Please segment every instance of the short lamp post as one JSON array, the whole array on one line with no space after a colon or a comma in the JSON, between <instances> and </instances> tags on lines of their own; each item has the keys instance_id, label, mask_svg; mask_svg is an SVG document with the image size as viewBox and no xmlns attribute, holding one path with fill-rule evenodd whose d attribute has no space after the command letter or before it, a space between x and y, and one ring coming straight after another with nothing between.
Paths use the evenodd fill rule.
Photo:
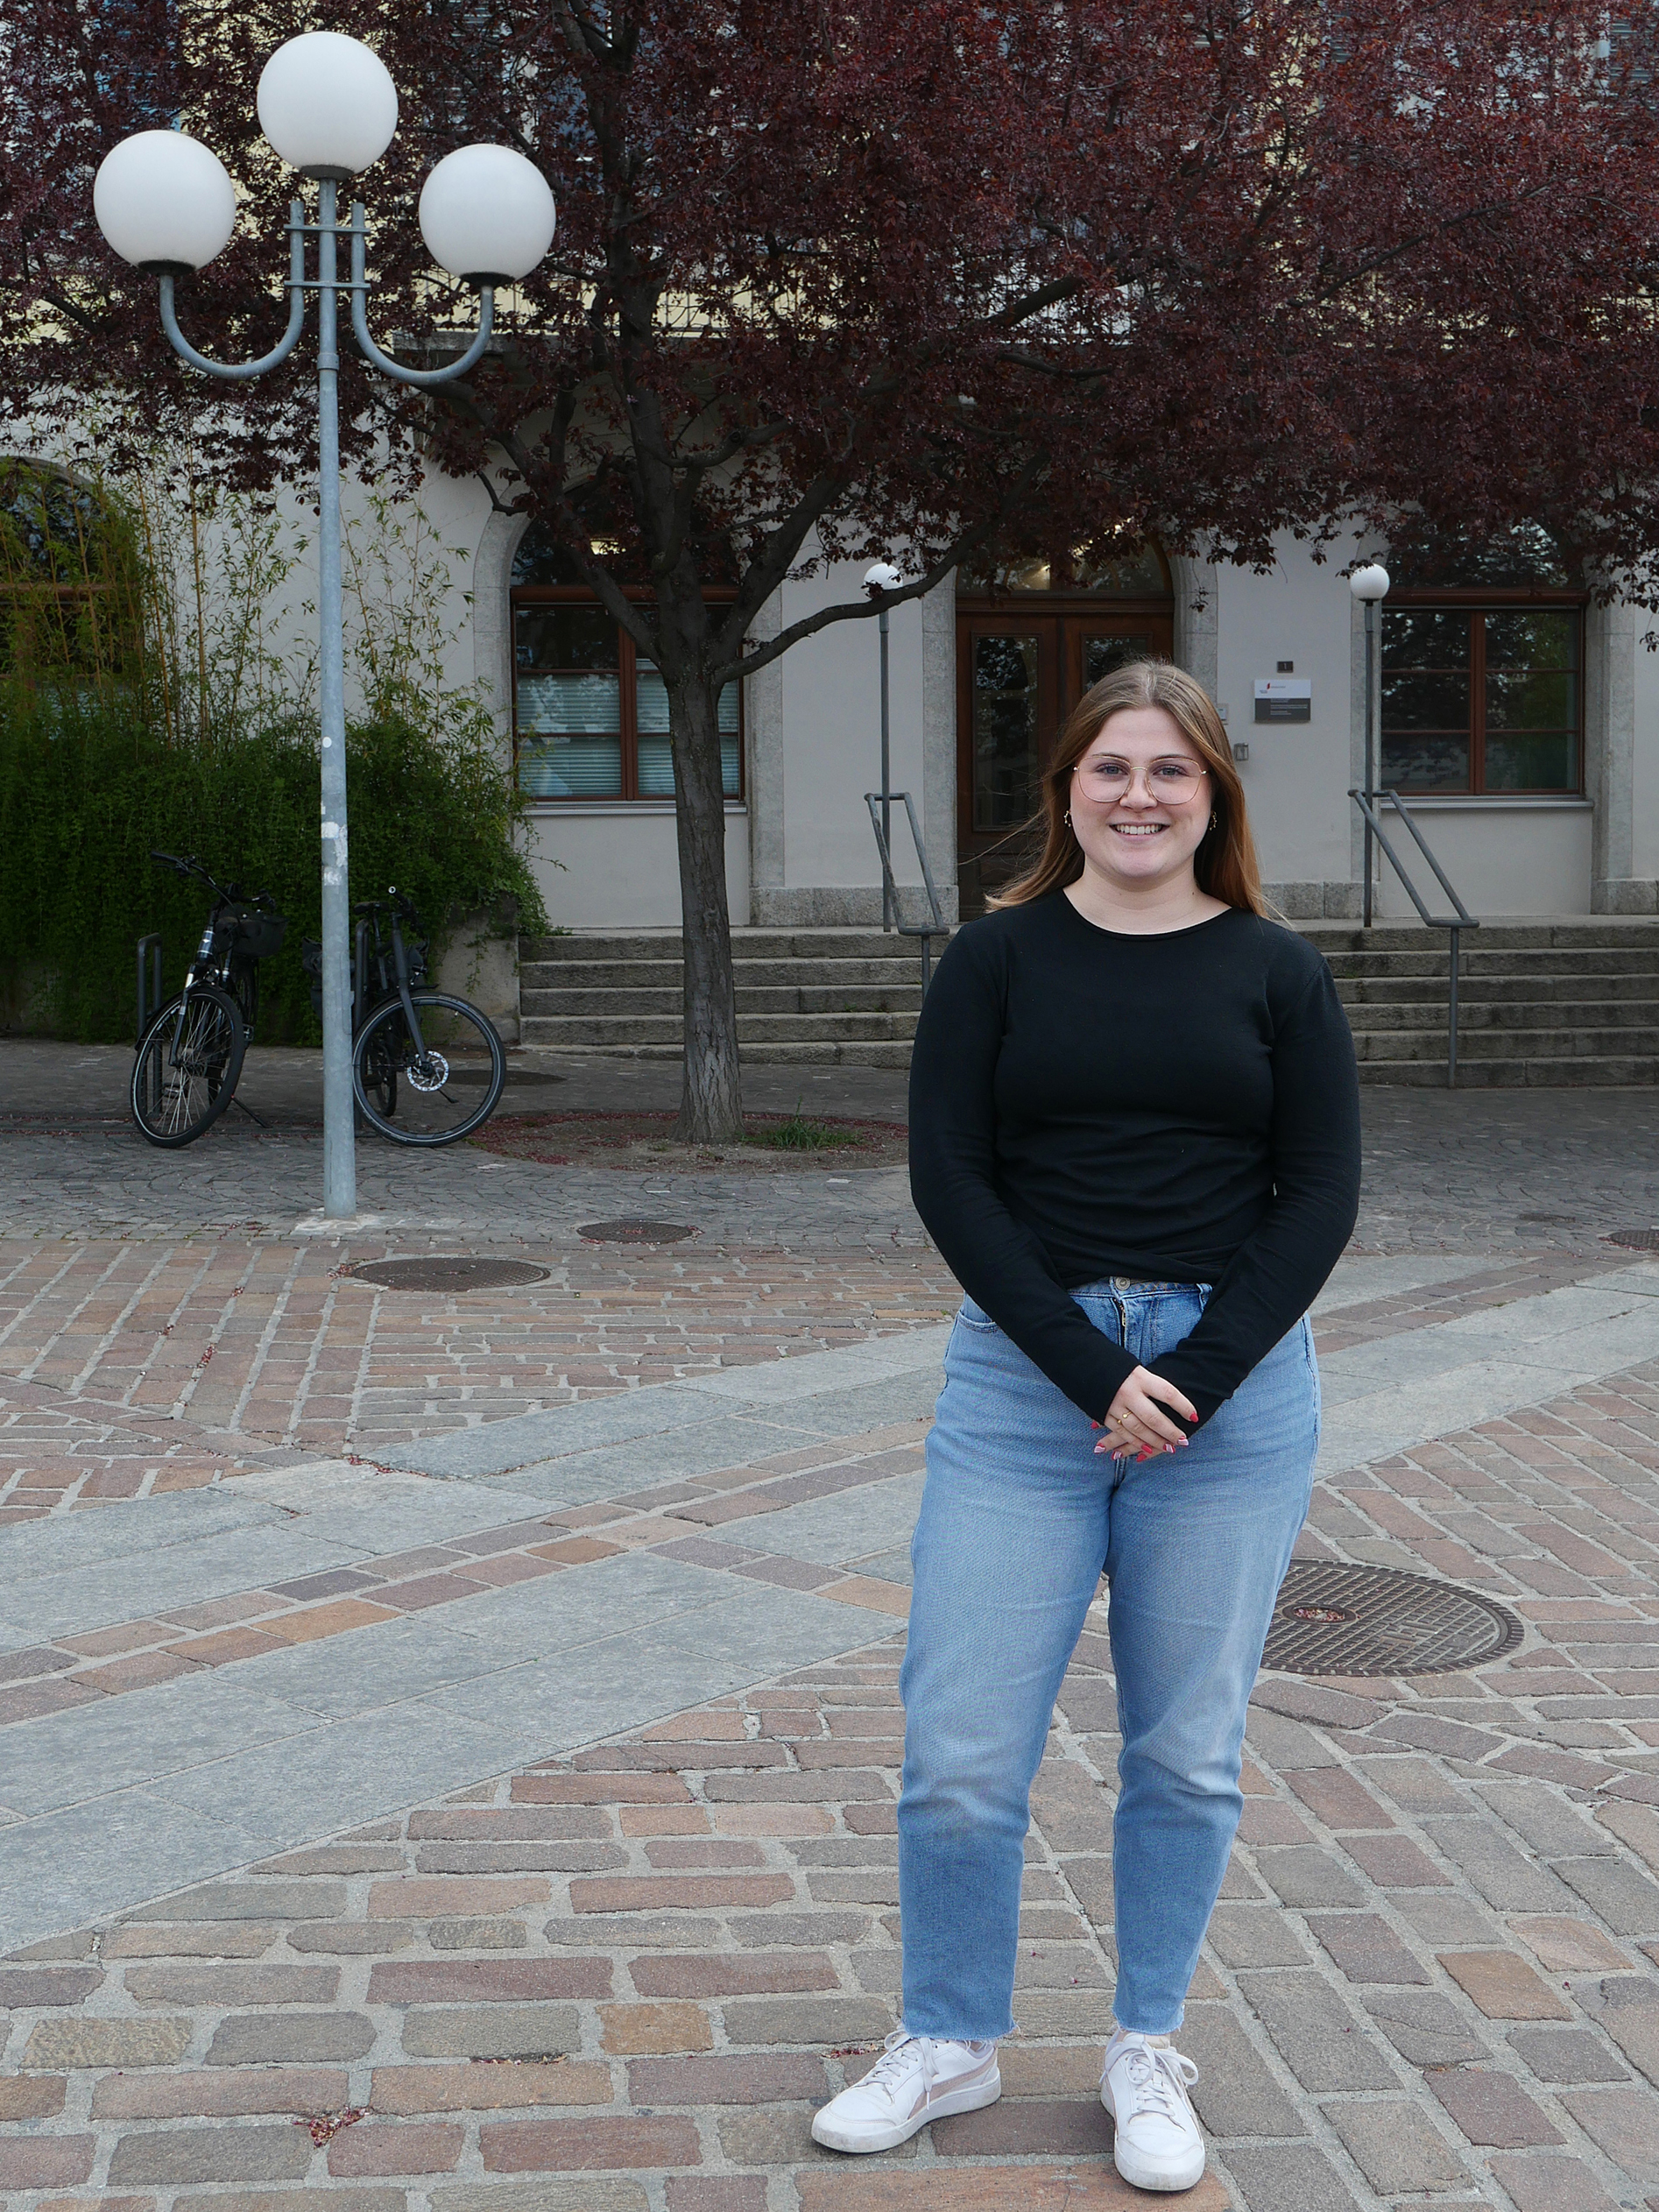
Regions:
<instances>
[{"instance_id":1,"label":"short lamp post","mask_svg":"<svg viewBox=\"0 0 1659 2212\"><path fill-rule=\"evenodd\" d=\"M1363 779L1365 808L1362 811L1363 837L1363 927L1372 926L1373 904L1373 837L1370 812L1377 800L1377 607L1390 589L1389 573L1380 564L1370 563L1356 570L1350 579L1352 596L1363 604L1365 647L1365 733Z\"/></svg>"},{"instance_id":2,"label":"short lamp post","mask_svg":"<svg viewBox=\"0 0 1659 2212\"><path fill-rule=\"evenodd\" d=\"M891 930L895 920L892 867L890 739L890 646L888 596L903 583L900 572L889 563L879 562L869 568L863 579L863 589L877 606L879 642L880 760L880 810L884 849L889 859L883 873L882 929Z\"/></svg>"},{"instance_id":3,"label":"short lamp post","mask_svg":"<svg viewBox=\"0 0 1659 2212\"><path fill-rule=\"evenodd\" d=\"M206 145L178 131L148 130L124 139L105 159L94 182L94 212L108 244L126 261L159 279L160 321L175 350L194 367L218 378L243 382L275 369L294 351L305 320L305 293L318 298L319 620L325 1217L349 1219L356 1211L338 406L338 293L349 292L352 329L364 357L389 378L421 388L463 376L484 356L492 334L495 286L526 277L547 252L555 226L553 194L535 166L511 148L469 145L441 159L427 176L418 203L421 234L434 263L479 293L479 329L459 357L443 367L419 371L391 360L375 343L367 327L364 208L355 203L348 226L338 223L338 187L381 158L398 127L398 95L389 73L371 48L342 34L317 31L287 40L266 62L256 95L259 124L279 159L318 184L317 219L308 225L301 200L290 202L287 329L275 348L257 360L232 364L209 361L187 343L176 319L174 283L212 260L230 240L237 212L231 177ZM349 238L350 278L339 277L337 241ZM307 277L307 239L316 238L316 277Z\"/></svg>"}]
</instances>

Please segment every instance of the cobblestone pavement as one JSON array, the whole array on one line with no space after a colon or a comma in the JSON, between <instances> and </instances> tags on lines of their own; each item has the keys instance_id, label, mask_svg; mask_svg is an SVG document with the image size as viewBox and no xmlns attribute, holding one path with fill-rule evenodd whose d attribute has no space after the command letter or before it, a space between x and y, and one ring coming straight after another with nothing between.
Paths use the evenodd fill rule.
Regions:
<instances>
[{"instance_id":1,"label":"cobblestone pavement","mask_svg":"<svg viewBox=\"0 0 1659 2212\"><path fill-rule=\"evenodd\" d=\"M893 1836L907 1540L952 1286L906 1205L901 1177L642 1179L364 1156L366 1221L336 1240L308 1219L315 1140L240 1129L174 1162L88 1125L0 1133L11 1207L0 1282L0 1431L11 1521L0 1537L0 2192L19 2208L279 2211L314 2200L363 2212L1084 2212L1142 2201L1116 2180L1094 2087L1112 1975L1109 1814L1116 1743L1103 1601L1067 1680L1035 1795L1016 2012L1001 2103L855 2164L809 2144L810 2109L862 2067L893 2020L899 1968ZM1654 1222L1652 1094L1477 1098L1370 1092L1368 1191L1359 1235L1315 1313L1327 1405L1320 1478L1302 1557L1429 1572L1497 1600L1523 1631L1503 1657L1457 1675L1262 1676L1252 1713L1246 1820L1182 2032L1216 2152L1202 2212L1491 2206L1500 2212L1659 2208L1659 1268L1604 1238ZM553 1270L532 1292L399 1298L337 1272L383 1251L475 1248L486 1241ZM621 1212L666 1213L701 1234L645 1250L583 1243L577 1225Z\"/></svg>"}]
</instances>

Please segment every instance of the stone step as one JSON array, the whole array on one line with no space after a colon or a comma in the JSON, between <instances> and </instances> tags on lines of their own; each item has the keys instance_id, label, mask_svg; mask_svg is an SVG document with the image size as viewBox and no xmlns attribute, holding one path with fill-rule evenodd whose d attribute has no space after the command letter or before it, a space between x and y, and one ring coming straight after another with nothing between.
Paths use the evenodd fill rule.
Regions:
<instances>
[{"instance_id":1,"label":"stone step","mask_svg":"<svg viewBox=\"0 0 1659 2212\"><path fill-rule=\"evenodd\" d=\"M1627 974L1566 972L1560 975L1459 975L1459 1003L1527 1003L1543 1005L1590 1001L1605 1004L1614 1000L1659 1004L1659 972ZM1337 978L1338 996L1351 1011L1374 1006L1445 1003L1449 980L1444 970L1439 976Z\"/></svg>"},{"instance_id":2,"label":"stone step","mask_svg":"<svg viewBox=\"0 0 1659 2212\"><path fill-rule=\"evenodd\" d=\"M1648 1087L1659 1082L1659 1058L1604 1056L1558 1058L1538 1057L1485 1060L1465 1058L1460 1048L1456 1087L1471 1089L1538 1087L1599 1088ZM1439 1058L1414 1061L1361 1061L1358 1075L1362 1085L1444 1088L1446 1080L1444 1037Z\"/></svg>"},{"instance_id":3,"label":"stone step","mask_svg":"<svg viewBox=\"0 0 1659 2212\"><path fill-rule=\"evenodd\" d=\"M912 987L920 993L921 972L920 955L913 947L908 963L857 958L801 960L740 958L733 962L738 987L794 987L807 982L832 986ZM559 963L521 961L519 972L521 990L572 991L611 988L668 988L678 993L682 987L683 970L681 960L643 959Z\"/></svg>"},{"instance_id":4,"label":"stone step","mask_svg":"<svg viewBox=\"0 0 1659 2212\"><path fill-rule=\"evenodd\" d=\"M907 1045L916 1026L913 1014L740 1014L738 1019L739 1044L861 1042L901 1042ZM683 1034L679 1014L572 1015L526 1015L521 1022L523 1045L557 1049L582 1045L597 1049L611 1045L678 1044Z\"/></svg>"},{"instance_id":5,"label":"stone step","mask_svg":"<svg viewBox=\"0 0 1659 2212\"><path fill-rule=\"evenodd\" d=\"M853 958L919 961L918 939L878 929L768 929L740 928L731 930L734 958L770 959ZM521 961L562 963L569 961L647 958L679 960L682 941L679 930L607 932L582 930L542 938L521 938L519 943Z\"/></svg>"},{"instance_id":6,"label":"stone step","mask_svg":"<svg viewBox=\"0 0 1659 2212\"><path fill-rule=\"evenodd\" d=\"M1570 1024L1576 1030L1615 1030L1627 1036L1638 1031L1659 1035L1659 1002L1653 1000L1551 1003L1531 1000L1512 1003L1472 1001L1460 993L1458 1021L1460 1035L1495 1031L1543 1033ZM1438 1000L1347 1007L1349 1025L1355 1035L1380 1035L1437 1026L1444 1032L1447 1010L1444 993Z\"/></svg>"},{"instance_id":7,"label":"stone step","mask_svg":"<svg viewBox=\"0 0 1659 2212\"><path fill-rule=\"evenodd\" d=\"M1465 938L1460 956L1459 977L1497 976L1531 977L1569 976L1582 972L1659 976L1659 952L1631 949L1587 947L1573 953L1551 947L1535 950L1477 947ZM1450 969L1449 948L1443 943L1436 949L1325 956L1333 973L1339 980L1373 977L1446 979Z\"/></svg>"},{"instance_id":8,"label":"stone step","mask_svg":"<svg viewBox=\"0 0 1659 2212\"><path fill-rule=\"evenodd\" d=\"M798 985L792 988L755 988L738 981L736 995L738 1014L804 1014L870 1013L903 1014L914 1023L922 997L919 983L908 989L900 985ZM520 990L520 1012L525 1017L681 1014L683 997L680 989L611 988L596 990Z\"/></svg>"},{"instance_id":9,"label":"stone step","mask_svg":"<svg viewBox=\"0 0 1659 2212\"><path fill-rule=\"evenodd\" d=\"M1611 1057L1627 1058L1659 1054L1659 1028L1496 1028L1467 1026L1459 1019L1458 1051L1460 1059ZM1448 1032L1444 1020L1435 1027L1355 1032L1356 1057L1363 1063L1386 1059L1444 1058Z\"/></svg>"},{"instance_id":10,"label":"stone step","mask_svg":"<svg viewBox=\"0 0 1659 2212\"><path fill-rule=\"evenodd\" d=\"M781 1043L740 1042L739 1057L743 1065L831 1065L907 1070L912 1051L909 1041L862 1041ZM683 1056L680 1042L573 1044L561 1040L550 1044L527 1035L525 1043L558 1050L561 1057L604 1059L621 1058L678 1063Z\"/></svg>"}]
</instances>

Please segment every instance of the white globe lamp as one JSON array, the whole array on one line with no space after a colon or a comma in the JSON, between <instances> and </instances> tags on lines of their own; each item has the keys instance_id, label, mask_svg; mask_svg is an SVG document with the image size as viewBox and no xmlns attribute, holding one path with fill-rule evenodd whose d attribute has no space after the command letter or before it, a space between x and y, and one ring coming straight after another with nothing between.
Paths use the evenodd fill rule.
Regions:
<instances>
[{"instance_id":1,"label":"white globe lamp","mask_svg":"<svg viewBox=\"0 0 1659 2212\"><path fill-rule=\"evenodd\" d=\"M877 598L897 590L904 581L900 571L890 563L881 562L871 566L863 578L863 588L871 597Z\"/></svg>"},{"instance_id":2,"label":"white globe lamp","mask_svg":"<svg viewBox=\"0 0 1659 2212\"><path fill-rule=\"evenodd\" d=\"M236 197L229 175L215 156L197 139L168 129L138 132L118 144L102 161L93 185L94 213L102 234L114 251L130 264L152 272L171 273L199 269L213 259L229 242L236 223Z\"/></svg>"},{"instance_id":3,"label":"white globe lamp","mask_svg":"<svg viewBox=\"0 0 1659 2212\"><path fill-rule=\"evenodd\" d=\"M284 161L312 177L343 180L371 166L385 151L397 128L399 109L395 86L382 60L364 43L338 32L312 32L289 39L271 56L261 74L257 93L258 118L269 143Z\"/></svg>"},{"instance_id":4,"label":"white globe lamp","mask_svg":"<svg viewBox=\"0 0 1659 2212\"><path fill-rule=\"evenodd\" d=\"M526 157L506 146L480 144L460 148L440 161L427 178L418 205L421 235L434 262L452 275L475 284L508 284L528 275L547 254L556 228L554 195L540 171Z\"/></svg>"},{"instance_id":5,"label":"white globe lamp","mask_svg":"<svg viewBox=\"0 0 1659 2212\"><path fill-rule=\"evenodd\" d=\"M1365 603L1374 603L1385 597L1390 587L1390 578L1387 569L1377 563L1364 565L1354 572L1350 580L1352 592L1356 600Z\"/></svg>"}]
</instances>

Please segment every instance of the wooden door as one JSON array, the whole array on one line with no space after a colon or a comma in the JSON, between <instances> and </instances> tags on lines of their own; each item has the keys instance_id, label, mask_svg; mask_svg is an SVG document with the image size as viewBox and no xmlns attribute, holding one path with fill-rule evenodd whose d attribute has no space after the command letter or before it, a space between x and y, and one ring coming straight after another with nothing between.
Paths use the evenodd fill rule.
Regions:
<instances>
[{"instance_id":1,"label":"wooden door","mask_svg":"<svg viewBox=\"0 0 1659 2212\"><path fill-rule=\"evenodd\" d=\"M1174 619L1168 611L1013 604L961 611L958 622L958 873L963 917L983 912L985 895L1021 871L1035 848L1028 824L1039 802L1039 788L1058 729L1084 691L1116 667L1136 658L1171 656Z\"/></svg>"}]
</instances>

